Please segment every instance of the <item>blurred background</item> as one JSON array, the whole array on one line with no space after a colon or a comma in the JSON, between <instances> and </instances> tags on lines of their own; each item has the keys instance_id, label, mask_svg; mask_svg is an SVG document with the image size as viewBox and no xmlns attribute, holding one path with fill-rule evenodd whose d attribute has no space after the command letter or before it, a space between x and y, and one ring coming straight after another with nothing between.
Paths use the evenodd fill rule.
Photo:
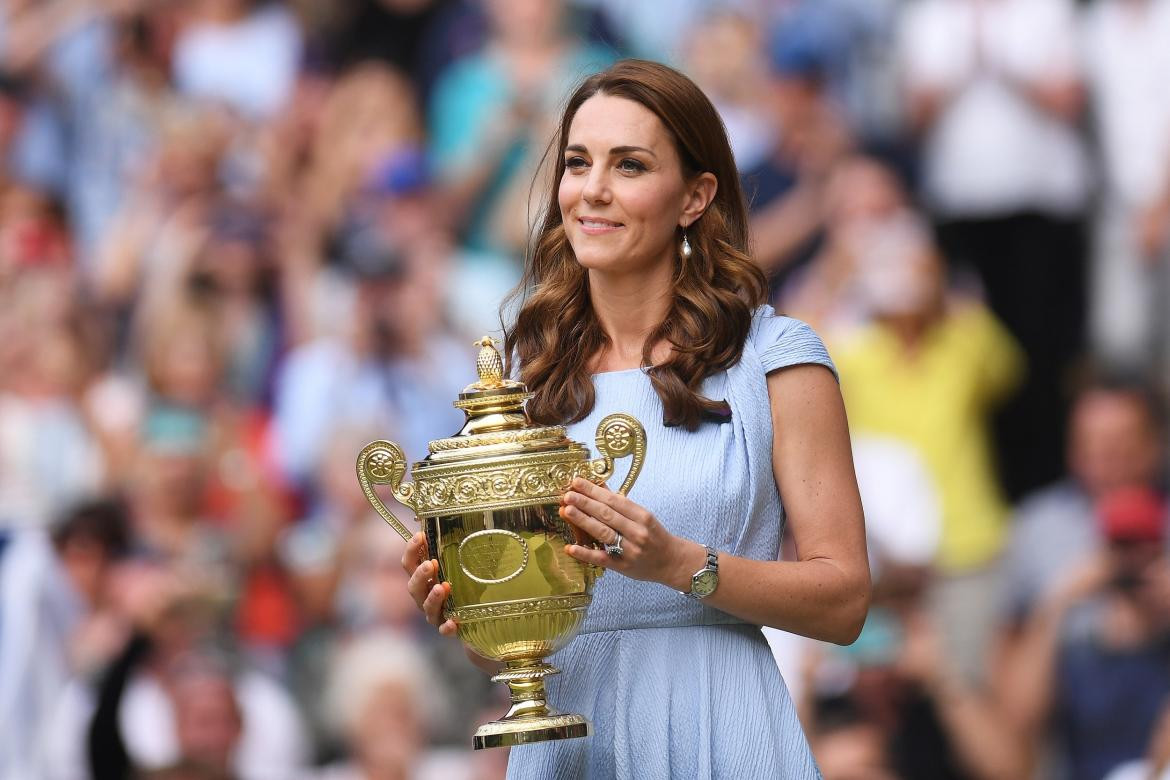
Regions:
<instances>
[{"instance_id":1,"label":"blurred background","mask_svg":"<svg viewBox=\"0 0 1170 780\"><path fill-rule=\"evenodd\" d=\"M473 726L505 711L504 694L420 619L405 589L400 540L368 508L354 477L355 454L373 438L396 439L413 459L462 421L450 402L470 379L473 339L499 329L498 304L517 278L542 187L532 187L559 108L576 82L624 55L667 61L696 79L722 112L751 206L756 259L770 276L774 306L815 326L840 368L866 512L876 595L862 638L846 649L767 632L827 779L1170 777L1170 591L1163 398L1170 366L1170 0L285 0L0 0L0 778L500 779L507 752L468 750Z\"/></svg>"}]
</instances>

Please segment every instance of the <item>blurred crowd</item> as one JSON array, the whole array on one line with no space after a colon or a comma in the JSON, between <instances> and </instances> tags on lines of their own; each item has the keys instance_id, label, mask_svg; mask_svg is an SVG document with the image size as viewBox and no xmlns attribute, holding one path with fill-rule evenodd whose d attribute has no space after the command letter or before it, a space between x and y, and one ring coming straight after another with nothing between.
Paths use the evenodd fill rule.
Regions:
<instances>
[{"instance_id":1,"label":"blurred crowd","mask_svg":"<svg viewBox=\"0 0 1170 780\"><path fill-rule=\"evenodd\" d=\"M505 712L504 693L422 621L406 591L401 540L370 511L353 474L357 451L373 438L395 439L413 459L462 422L450 402L472 378L473 338L500 330L499 303L518 280L556 111L576 81L626 55L669 62L697 80L722 113L750 202L755 255L769 275L775 308L815 326L839 367L869 531L876 599L860 640L844 649L767 631L826 778L1170 778L1170 591L1163 394L1170 368L1170 0L191 0L0 0L0 778L472 779L502 778L507 752L467 750L474 726Z\"/></svg>"}]
</instances>

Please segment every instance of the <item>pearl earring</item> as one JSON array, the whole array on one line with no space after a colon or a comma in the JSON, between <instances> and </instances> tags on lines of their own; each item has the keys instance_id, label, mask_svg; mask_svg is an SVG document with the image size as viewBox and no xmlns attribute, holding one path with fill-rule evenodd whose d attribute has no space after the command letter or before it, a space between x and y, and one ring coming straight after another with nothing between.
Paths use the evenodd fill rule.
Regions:
<instances>
[{"instance_id":1,"label":"pearl earring","mask_svg":"<svg viewBox=\"0 0 1170 780\"><path fill-rule=\"evenodd\" d=\"M693 251L688 239L685 229L681 247L681 255L683 259L690 259L693 253Z\"/></svg>"}]
</instances>

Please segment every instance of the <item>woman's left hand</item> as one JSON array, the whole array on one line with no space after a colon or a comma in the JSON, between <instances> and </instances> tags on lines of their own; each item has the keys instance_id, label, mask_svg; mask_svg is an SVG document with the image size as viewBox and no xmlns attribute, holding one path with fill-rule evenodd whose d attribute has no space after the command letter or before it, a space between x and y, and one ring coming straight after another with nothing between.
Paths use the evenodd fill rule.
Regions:
<instances>
[{"instance_id":1,"label":"woman's left hand","mask_svg":"<svg viewBox=\"0 0 1170 780\"><path fill-rule=\"evenodd\" d=\"M700 569L706 553L700 544L675 536L665 529L653 514L626 497L581 478L575 478L561 501L560 516L588 536L606 545L613 545L621 534L621 555L615 555L581 544L567 545L566 550L569 555L580 561L616 570L634 579L659 582L681 590L684 578L689 583L690 572ZM689 571L686 567L687 559L697 556L696 563Z\"/></svg>"}]
</instances>

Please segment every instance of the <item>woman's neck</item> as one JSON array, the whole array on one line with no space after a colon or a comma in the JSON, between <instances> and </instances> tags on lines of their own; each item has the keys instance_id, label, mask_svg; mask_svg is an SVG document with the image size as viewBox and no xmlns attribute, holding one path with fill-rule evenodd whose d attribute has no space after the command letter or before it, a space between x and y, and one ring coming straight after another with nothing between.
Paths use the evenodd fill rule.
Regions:
<instances>
[{"instance_id":1,"label":"woman's neck","mask_svg":"<svg viewBox=\"0 0 1170 780\"><path fill-rule=\"evenodd\" d=\"M671 268L666 268L664 273L660 271L647 274L632 274L614 275L590 270L589 277L591 303L599 322L609 341L608 347L599 355L595 356L594 372L620 370L642 366L646 339L666 318L670 310L672 300L670 278ZM666 345L652 345L652 363L658 363L665 358Z\"/></svg>"}]
</instances>

